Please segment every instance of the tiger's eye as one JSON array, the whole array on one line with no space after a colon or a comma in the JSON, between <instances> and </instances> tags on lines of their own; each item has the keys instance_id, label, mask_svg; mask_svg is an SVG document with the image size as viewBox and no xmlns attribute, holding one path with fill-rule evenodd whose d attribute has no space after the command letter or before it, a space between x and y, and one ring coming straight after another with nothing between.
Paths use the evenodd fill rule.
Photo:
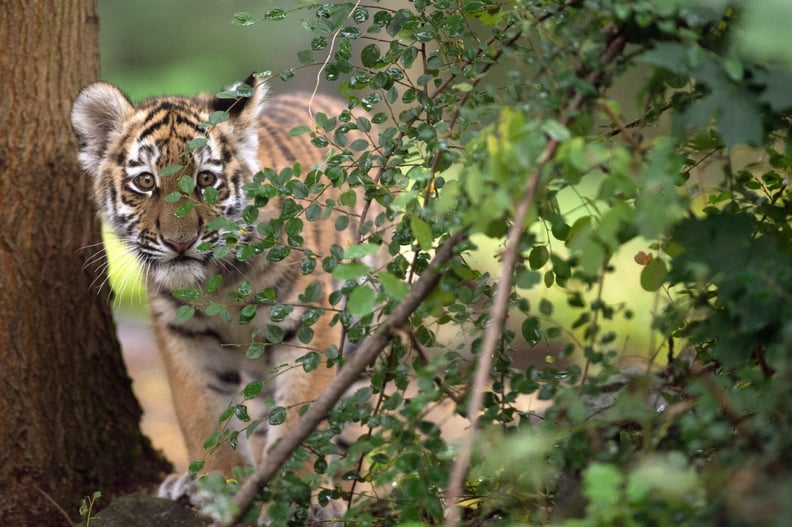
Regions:
<instances>
[{"instance_id":1,"label":"tiger's eye","mask_svg":"<svg viewBox=\"0 0 792 527\"><path fill-rule=\"evenodd\" d=\"M156 185L156 180L154 175L146 172L135 176L134 181L135 186L143 192L147 192L153 190Z\"/></svg>"},{"instance_id":2,"label":"tiger's eye","mask_svg":"<svg viewBox=\"0 0 792 527\"><path fill-rule=\"evenodd\" d=\"M196 180L197 185L201 188L211 187L215 184L217 180L217 176L213 173L208 171L203 171L198 174Z\"/></svg>"}]
</instances>

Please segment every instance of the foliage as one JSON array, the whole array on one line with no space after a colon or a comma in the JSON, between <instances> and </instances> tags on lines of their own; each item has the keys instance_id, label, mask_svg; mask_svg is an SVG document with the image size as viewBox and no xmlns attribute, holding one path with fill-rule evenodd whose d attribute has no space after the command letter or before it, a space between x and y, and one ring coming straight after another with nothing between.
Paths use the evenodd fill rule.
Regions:
<instances>
[{"instance_id":1,"label":"foliage","mask_svg":"<svg viewBox=\"0 0 792 527\"><path fill-rule=\"evenodd\" d=\"M354 204L356 186L388 212L369 217L372 236L327 255L305 254L300 268L307 275L321 266L345 284L329 298L350 345L362 344L405 297L450 233L466 233L436 287L412 315L404 337L394 339L372 367L369 383L336 405L325 428L315 431L261 494L275 525L303 525L313 487L320 505L339 498L351 505L346 519L360 525L441 524L446 515L463 524L654 525L781 525L789 513L791 440L792 258L789 125L789 53L767 48L784 36L756 24L767 9L736 1L562 0L503 2L484 0L416 0L396 7L345 2L235 14L234 23L263 27L298 16L311 34L294 67L273 76L288 81L299 68L312 68L349 101L350 110L291 130L333 150L324 168L264 169L247 191L257 206L284 196L280 218L259 222L255 205L246 210L244 225L216 222L226 244L213 249L218 257L281 259L302 245L301 230L339 204L322 198L325 180L342 189L340 205ZM246 304L239 321L203 295L219 287L218 276L199 288L176 292L180 300L193 302L179 314L187 319L197 310L244 325L261 305L273 305L271 325L243 345L254 360L284 337L277 323L291 311L268 291L253 291L245 282L230 301ZM297 337L310 349L293 368L344 367L344 349L310 350L318 308L307 312ZM611 321L632 318L640 310L651 310L649 348L633 350ZM481 405L471 437L450 442L430 410L461 416ZM470 255L485 238L502 244L503 269L500 279L473 265ZM253 429L242 404L230 407L213 442L236 439ZM654 292L654 307L611 304L605 299L608 286ZM363 430L342 457L333 437L352 424ZM639 280L623 279L615 269L627 253L641 269ZM390 254L386 265L372 266L365 260L383 239ZM471 380L479 367L490 379L482 393ZM629 354L647 357L640 367L625 368L622 357ZM467 477L461 493L453 491L454 468ZM775 1L776 20L792 14L788 5ZM323 292L308 287L302 300L315 303ZM540 415L524 402L530 397L548 406ZM316 474L304 479L294 474L307 462ZM229 429L231 415L247 422L245 430ZM276 426L286 411L276 407L268 418ZM350 483L346 488L324 481L333 474ZM568 325L556 321L560 310L574 313ZM629 89L629 100L616 99L614 86ZM463 444L474 439L469 471ZM508 326L497 315L499 305L508 307ZM258 232L257 240L245 243L242 230ZM526 367L518 352L541 359ZM246 398L262 388L248 385Z\"/></svg>"}]
</instances>

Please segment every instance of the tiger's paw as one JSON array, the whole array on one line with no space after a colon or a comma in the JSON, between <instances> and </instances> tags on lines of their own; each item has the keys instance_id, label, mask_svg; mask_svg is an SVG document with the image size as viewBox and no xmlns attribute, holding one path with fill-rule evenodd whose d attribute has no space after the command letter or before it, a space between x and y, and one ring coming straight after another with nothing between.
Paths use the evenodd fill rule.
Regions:
<instances>
[{"instance_id":1,"label":"tiger's paw","mask_svg":"<svg viewBox=\"0 0 792 527\"><path fill-rule=\"evenodd\" d=\"M170 474L161 484L157 492L158 497L164 498L179 502L199 509L207 504L207 497L197 489L196 478L188 473L181 474Z\"/></svg>"},{"instance_id":2,"label":"tiger's paw","mask_svg":"<svg viewBox=\"0 0 792 527\"><path fill-rule=\"evenodd\" d=\"M324 506L319 505L315 499L313 499L310 509L308 520L306 524L308 526L313 524L318 526L343 525L343 518L347 510L346 504L341 500L332 500Z\"/></svg>"}]
</instances>

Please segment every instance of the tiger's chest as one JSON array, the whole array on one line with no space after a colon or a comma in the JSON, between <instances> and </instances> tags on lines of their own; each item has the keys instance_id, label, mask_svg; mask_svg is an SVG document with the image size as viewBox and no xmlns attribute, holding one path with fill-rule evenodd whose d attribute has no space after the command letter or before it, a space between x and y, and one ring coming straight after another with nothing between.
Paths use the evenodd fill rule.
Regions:
<instances>
[{"instance_id":1,"label":"tiger's chest","mask_svg":"<svg viewBox=\"0 0 792 527\"><path fill-rule=\"evenodd\" d=\"M267 356L270 350L295 340L302 328L308 327L326 314L323 306L311 305L304 296L306 289L319 287L325 299L335 285L329 275L305 276L300 272L299 260L291 257L274 263L261 256L248 265L239 264L230 270L215 264L210 267L209 279L206 284L184 291L164 291L150 296L150 306L154 322L165 337L186 341L196 354L208 353L230 357L229 361L236 362L244 358Z\"/></svg>"}]
</instances>

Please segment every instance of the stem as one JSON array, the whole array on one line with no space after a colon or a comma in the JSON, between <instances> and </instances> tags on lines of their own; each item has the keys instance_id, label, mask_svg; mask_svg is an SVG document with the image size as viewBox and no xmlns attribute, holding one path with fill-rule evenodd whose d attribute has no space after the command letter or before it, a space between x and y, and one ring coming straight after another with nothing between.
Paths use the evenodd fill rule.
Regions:
<instances>
[{"instance_id":1,"label":"stem","mask_svg":"<svg viewBox=\"0 0 792 527\"><path fill-rule=\"evenodd\" d=\"M552 157L558 145L557 141L551 140L547 145L541 158L541 162L532 175L521 199L516 208L514 220L509 230L506 249L503 256L499 282L495 295L495 303L492 309L491 321L486 331L480 357L474 375L467 415L470 425L460 445L456 461L453 466L446 495L448 504L446 510L447 527L457 527L460 517L458 503L463 494L463 480L469 466L473 443L476 434L478 419L483 399L483 393L489 377L495 348L500 337L506 319L507 307L512 285L511 279L517 260L519 241L528 212L538 189L544 163Z\"/></svg>"}]
</instances>

